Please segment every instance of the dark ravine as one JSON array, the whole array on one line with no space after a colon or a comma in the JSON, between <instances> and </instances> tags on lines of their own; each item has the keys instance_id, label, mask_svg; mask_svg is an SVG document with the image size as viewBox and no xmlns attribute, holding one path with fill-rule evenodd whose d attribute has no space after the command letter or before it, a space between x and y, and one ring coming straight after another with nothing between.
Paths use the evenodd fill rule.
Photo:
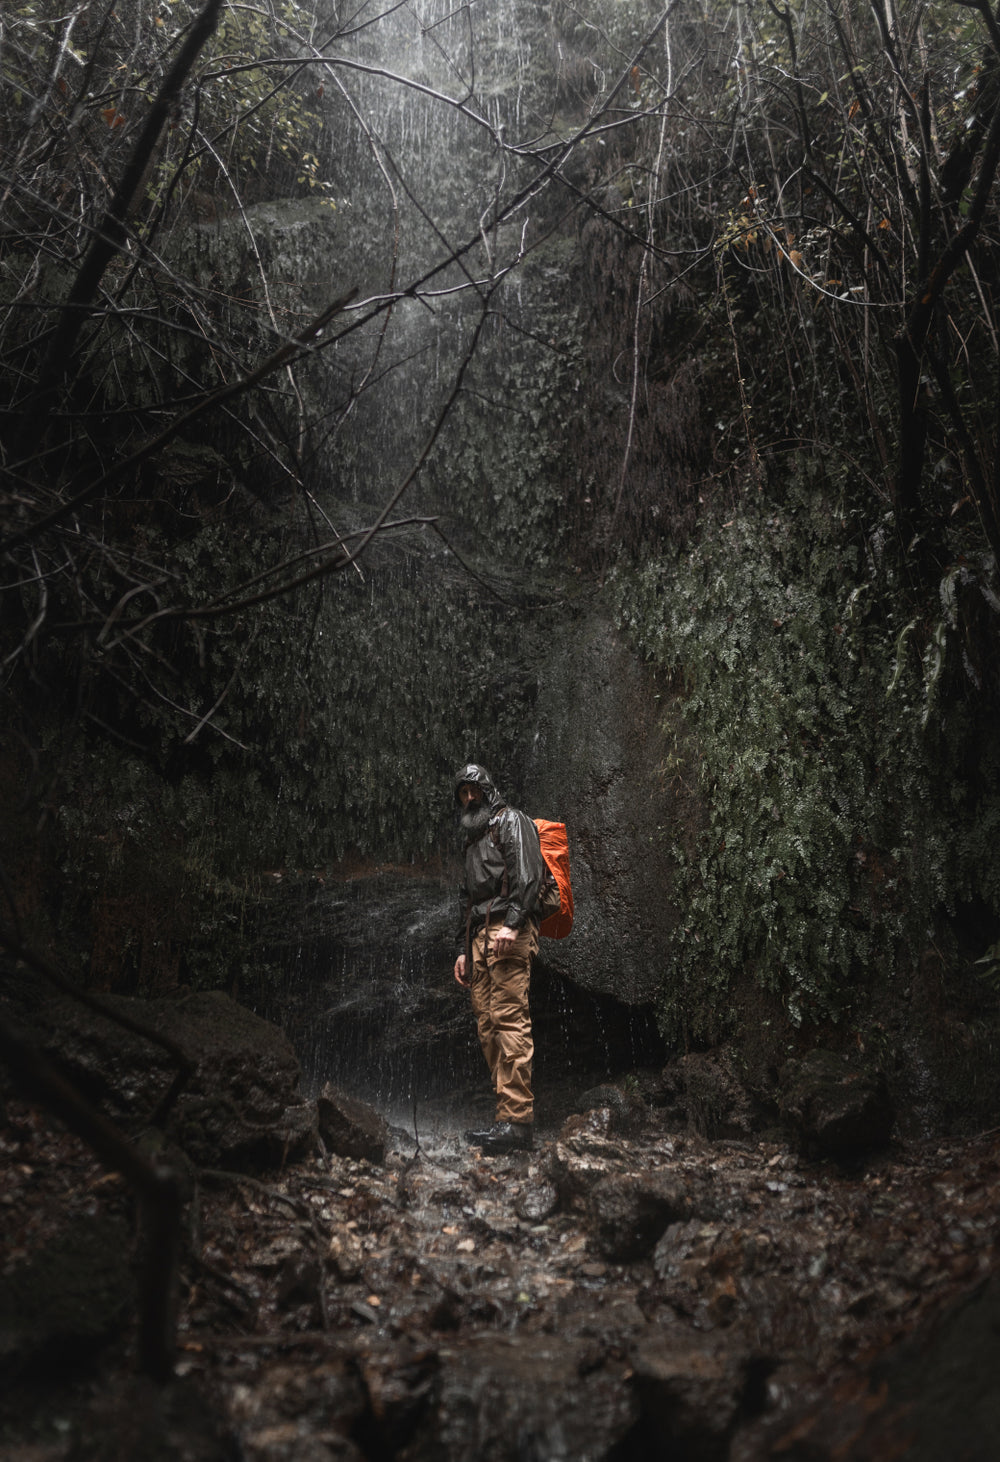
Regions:
<instances>
[{"instance_id":1,"label":"dark ravine","mask_svg":"<svg viewBox=\"0 0 1000 1462\"><path fill-rule=\"evenodd\" d=\"M592 1072L638 1064L659 1047L653 1005L671 966L670 940L679 915L672 898L676 845L698 812L664 779L664 705L649 673L615 630L603 605L585 598L533 618L527 630L508 624L503 634L514 635L526 712L505 768L492 770L502 793L530 813L567 823L577 913L572 933L565 941L543 940L532 995L541 1048L563 1072L568 1066ZM258 949L267 979L241 981L240 996L280 1023L292 1039L309 1079L332 1075L363 1084L374 1097L394 1099L435 1075L439 1086L462 1079L470 1070L470 1029L466 1005L450 976L459 924L460 835L454 827L450 854L423 861L352 864L268 880L263 894L272 944ZM447 829L452 802L452 786L442 778L439 813Z\"/></svg>"},{"instance_id":2,"label":"dark ravine","mask_svg":"<svg viewBox=\"0 0 1000 1462\"><path fill-rule=\"evenodd\" d=\"M940 459L922 485L927 535L895 496L894 346L931 226L885 206L888 294L858 283L844 220L874 207L868 176L843 165L799 257L845 276L843 304L749 240L793 189L773 142L789 136L774 78L778 12L675 14L692 47L674 88L673 39L626 74L643 7L433 3L361 27L359 89L318 107L309 182L233 132L234 188L171 188L170 213L114 266L92 339L16 472L15 538L0 647L7 699L0 749L3 956L0 1001L93 1104L185 1183L176 1374L160 1388L135 1375L139 1226L133 1193L0 1079L0 1454L14 1462L655 1462L932 1462L997 1454L1000 943L996 721L996 503L964 481L975 443L989 463L993 243L973 260L985 291L955 290L952 410L943 395L929 436ZM578 904L572 939L542 948L532 988L539 1132L530 1157L485 1161L460 1135L493 1114L466 998L451 979L457 866L449 773L471 756L526 810L568 823ZM36 161L27 214L3 235L4 376L12 401L34 401L30 342L58 329L91 227L79 171L111 188L132 132L91 93L71 104L42 55L34 8L19 6L1 120ZM201 415L105 497L103 475L218 385L250 371L330 300L400 287L394 307L324 347L233 415ZM559 165L571 190L537 191L467 263L496 283L479 333L480 289L453 292L445 240L473 239L535 161L499 150L500 137L571 136L611 98L633 109ZM890 134L902 75L873 32L857 51L877 106L836 115L834 86L800 94L805 151L832 129L889 157L915 139ZM375 541L352 569L233 618L210 616L327 539L371 527L420 459L398 511L419 521ZM184 1045L192 1074L161 1128L155 1121L173 1061L109 1019L25 985L25 944L48 963ZM970 44L926 31L928 132L946 158ZM379 74L386 67L453 89L448 35L474 55L489 128ZM85 60L132 112L157 69L141 47L119 67L90 26ZM730 63L761 19L751 109ZM207 71L170 144L215 107ZM256 45L232 75L279 74ZM801 7L802 34L820 57L824 22ZM388 160L420 210L396 210ZM291 105L324 94L299 67ZM692 187L659 190L662 164ZM642 231L671 249L643 257Z\"/></svg>"}]
</instances>

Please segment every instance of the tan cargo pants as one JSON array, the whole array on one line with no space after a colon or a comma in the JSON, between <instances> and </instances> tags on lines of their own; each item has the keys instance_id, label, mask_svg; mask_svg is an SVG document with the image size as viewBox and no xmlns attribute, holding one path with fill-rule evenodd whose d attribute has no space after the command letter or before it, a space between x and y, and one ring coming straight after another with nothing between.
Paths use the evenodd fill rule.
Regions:
<instances>
[{"instance_id":1,"label":"tan cargo pants","mask_svg":"<svg viewBox=\"0 0 1000 1462\"><path fill-rule=\"evenodd\" d=\"M537 931L531 920L519 931L512 949L499 958L493 950L493 941L503 922L499 918L477 934L472 943L471 1004L477 1020L479 1040L492 1077L497 1099L496 1120L500 1122L533 1123L533 1099L531 1085L533 1045L529 1005L530 960L538 947Z\"/></svg>"}]
</instances>

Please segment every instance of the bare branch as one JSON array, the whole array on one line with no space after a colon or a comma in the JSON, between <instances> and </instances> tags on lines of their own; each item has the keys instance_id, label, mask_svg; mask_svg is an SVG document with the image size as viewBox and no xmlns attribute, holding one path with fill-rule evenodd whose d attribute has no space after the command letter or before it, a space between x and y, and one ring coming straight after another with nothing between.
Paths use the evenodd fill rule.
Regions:
<instances>
[{"instance_id":1,"label":"bare branch","mask_svg":"<svg viewBox=\"0 0 1000 1462\"><path fill-rule=\"evenodd\" d=\"M102 225L91 244L64 305L40 374L37 398L44 400L54 384L66 371L78 333L87 316L91 302L110 260L124 243L124 227L141 180L170 111L198 55L216 28L224 0L207 0L155 99L122 176Z\"/></svg>"},{"instance_id":2,"label":"bare branch","mask_svg":"<svg viewBox=\"0 0 1000 1462\"><path fill-rule=\"evenodd\" d=\"M220 387L203 398L141 447L42 519L0 543L0 552L8 552L64 520L78 509L124 478L129 477L137 466L158 451L202 415L248 392L273 372L306 352L319 334L336 315L344 310L357 291L353 289L325 309L294 337L283 344L251 372L232 383Z\"/></svg>"}]
</instances>

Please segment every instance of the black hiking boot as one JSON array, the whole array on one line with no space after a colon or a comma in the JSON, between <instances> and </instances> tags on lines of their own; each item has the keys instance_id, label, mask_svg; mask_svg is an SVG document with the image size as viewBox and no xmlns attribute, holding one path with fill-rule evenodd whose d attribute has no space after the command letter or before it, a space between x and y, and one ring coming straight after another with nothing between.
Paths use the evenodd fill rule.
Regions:
<instances>
[{"instance_id":1,"label":"black hiking boot","mask_svg":"<svg viewBox=\"0 0 1000 1462\"><path fill-rule=\"evenodd\" d=\"M484 1131L470 1131L465 1134L470 1144L480 1147L485 1155L500 1155L515 1151L530 1151L533 1145L533 1133L531 1124L507 1122L497 1122Z\"/></svg>"}]
</instances>

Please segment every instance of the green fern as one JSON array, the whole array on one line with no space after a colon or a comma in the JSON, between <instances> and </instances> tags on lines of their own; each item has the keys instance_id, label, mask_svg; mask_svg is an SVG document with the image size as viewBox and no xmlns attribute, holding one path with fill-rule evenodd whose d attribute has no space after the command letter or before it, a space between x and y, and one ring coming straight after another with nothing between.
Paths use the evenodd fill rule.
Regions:
<instances>
[{"instance_id":1,"label":"green fern","mask_svg":"<svg viewBox=\"0 0 1000 1462\"><path fill-rule=\"evenodd\" d=\"M659 557L615 579L617 614L641 651L684 685L683 718L700 755L699 780L706 818L696 858L682 864L680 898L687 911L660 1006L663 1027L710 1034L734 1019L728 998L738 977L749 974L760 988L780 995L792 1022L841 1020L856 1009L871 985L925 948L934 925L968 899L979 898L1000 915L995 854L1000 804L994 740L975 737L976 717L965 695L943 695L950 645L946 628L899 621L902 598L890 581L875 581L840 519L814 501L794 499L788 511L748 509L675 558Z\"/></svg>"}]
</instances>

